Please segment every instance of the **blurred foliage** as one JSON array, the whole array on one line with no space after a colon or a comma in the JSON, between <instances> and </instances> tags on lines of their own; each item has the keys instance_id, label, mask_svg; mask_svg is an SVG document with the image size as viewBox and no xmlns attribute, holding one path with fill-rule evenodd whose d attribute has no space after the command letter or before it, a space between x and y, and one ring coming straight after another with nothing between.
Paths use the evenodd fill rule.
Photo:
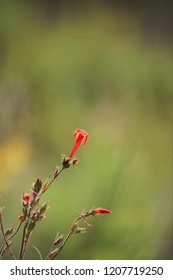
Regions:
<instances>
[{"instance_id":1,"label":"blurred foliage","mask_svg":"<svg viewBox=\"0 0 173 280\"><path fill-rule=\"evenodd\" d=\"M62 175L46 194L44 199L50 204L46 219L40 223L32 237L27 256L28 259L39 258L38 253L32 248L32 244L39 248L42 254L46 254L57 232L66 233L73 219L77 217L82 210L100 206L112 210L113 215L98 217L98 222L95 228L89 228L87 234L73 236L59 257L63 259L157 259L172 258L172 231L171 146L172 62L171 47L163 42L151 43L145 40L136 19L122 10L111 10L101 6L97 9L92 9L90 13L64 13L47 17L43 6L37 7L27 1L2 1L0 9L0 132L0 153L1 157L0 170L0 205L4 207L5 226L15 225L21 212L20 194L31 189L31 183L39 176L45 179L61 159L61 153L69 154L73 144L72 133L77 128L83 128L89 133L90 139L85 149L80 149L77 155L81 160L77 166L64 171ZM16 241L16 251L20 236Z\"/></svg>"}]
</instances>

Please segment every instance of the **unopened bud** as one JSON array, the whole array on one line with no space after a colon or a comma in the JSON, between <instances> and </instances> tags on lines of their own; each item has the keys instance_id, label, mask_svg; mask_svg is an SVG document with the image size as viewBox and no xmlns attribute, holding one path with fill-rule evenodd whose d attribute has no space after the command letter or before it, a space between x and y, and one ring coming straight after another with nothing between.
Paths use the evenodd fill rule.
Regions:
<instances>
[{"instance_id":1,"label":"unopened bud","mask_svg":"<svg viewBox=\"0 0 173 280\"><path fill-rule=\"evenodd\" d=\"M80 158L76 158L72 160L72 164L74 165L78 163L79 159Z\"/></svg>"},{"instance_id":2,"label":"unopened bud","mask_svg":"<svg viewBox=\"0 0 173 280\"><path fill-rule=\"evenodd\" d=\"M30 201L30 193L25 193L27 194L24 194L23 198L25 203L28 204Z\"/></svg>"},{"instance_id":3,"label":"unopened bud","mask_svg":"<svg viewBox=\"0 0 173 280\"><path fill-rule=\"evenodd\" d=\"M70 234L74 233L78 225L78 222L75 222L72 226L70 232L72 233Z\"/></svg>"},{"instance_id":4,"label":"unopened bud","mask_svg":"<svg viewBox=\"0 0 173 280\"><path fill-rule=\"evenodd\" d=\"M48 258L50 259L57 253L59 249L57 248L55 249L48 254Z\"/></svg>"},{"instance_id":5,"label":"unopened bud","mask_svg":"<svg viewBox=\"0 0 173 280\"><path fill-rule=\"evenodd\" d=\"M26 216L23 214L19 216L18 217L19 222L20 221L24 221Z\"/></svg>"},{"instance_id":6,"label":"unopened bud","mask_svg":"<svg viewBox=\"0 0 173 280\"><path fill-rule=\"evenodd\" d=\"M92 213L93 215L96 214L112 214L112 212L110 210L102 208L96 208L98 209L93 209Z\"/></svg>"},{"instance_id":7,"label":"unopened bud","mask_svg":"<svg viewBox=\"0 0 173 280\"><path fill-rule=\"evenodd\" d=\"M48 203L44 203L40 209L39 213L40 215L44 214L48 207Z\"/></svg>"},{"instance_id":8,"label":"unopened bud","mask_svg":"<svg viewBox=\"0 0 173 280\"><path fill-rule=\"evenodd\" d=\"M14 231L15 230L11 227L12 228L8 228L5 233L6 238L7 237L13 233Z\"/></svg>"},{"instance_id":9,"label":"unopened bud","mask_svg":"<svg viewBox=\"0 0 173 280\"><path fill-rule=\"evenodd\" d=\"M60 235L55 241L53 245L54 246L58 245L59 244L64 240L64 235Z\"/></svg>"},{"instance_id":10,"label":"unopened bud","mask_svg":"<svg viewBox=\"0 0 173 280\"><path fill-rule=\"evenodd\" d=\"M38 216L38 211L34 210L33 209L31 219L34 221L36 221Z\"/></svg>"},{"instance_id":11,"label":"unopened bud","mask_svg":"<svg viewBox=\"0 0 173 280\"><path fill-rule=\"evenodd\" d=\"M38 218L38 220L40 220L44 218L45 217L42 213L41 216L39 213Z\"/></svg>"},{"instance_id":12,"label":"unopened bud","mask_svg":"<svg viewBox=\"0 0 173 280\"><path fill-rule=\"evenodd\" d=\"M37 178L35 182L36 183L33 183L32 187L33 191L33 195L34 197L38 194L41 189L42 185L42 180L39 178Z\"/></svg>"}]
</instances>

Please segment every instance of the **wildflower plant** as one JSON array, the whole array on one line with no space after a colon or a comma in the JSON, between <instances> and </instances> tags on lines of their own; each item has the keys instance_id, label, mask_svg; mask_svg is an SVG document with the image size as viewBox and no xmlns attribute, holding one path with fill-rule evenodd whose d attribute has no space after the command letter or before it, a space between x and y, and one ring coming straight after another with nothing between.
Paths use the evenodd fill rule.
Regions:
<instances>
[{"instance_id":1,"label":"wildflower plant","mask_svg":"<svg viewBox=\"0 0 173 280\"><path fill-rule=\"evenodd\" d=\"M23 193L22 198L22 208L20 216L18 218L18 226L5 229L4 225L3 216L3 208L0 208L0 227L3 238L3 241L0 250L0 258L3 259L7 250L10 254L12 259L17 259L21 260L25 258L26 250L32 234L38 222L42 220L45 216L45 214L49 206L47 202L42 204L41 203L42 197L52 184L56 180L63 170L71 167L77 164L79 159L73 157L82 143L84 145L88 142L89 138L88 134L82 129L76 129L73 135L76 141L71 151L68 156L63 155L60 165L57 165L54 172L52 177L49 177L44 183L41 178L37 178L33 184L30 192ZM93 208L85 212L82 212L79 217L74 220L71 225L67 234L66 235L62 234L55 237L51 247L44 259L48 260L52 260L56 258L64 247L71 236L75 234L85 233L87 229L86 226L95 226L97 219L96 215L105 214L111 214L111 211L103 208ZM21 240L18 254L13 252L12 247L13 239L21 230ZM93 223L88 223L87 218L92 215L95 219ZM39 254L41 259L43 259L39 250L34 246L33 247L37 250ZM81 226L82 222L85 227Z\"/></svg>"}]
</instances>

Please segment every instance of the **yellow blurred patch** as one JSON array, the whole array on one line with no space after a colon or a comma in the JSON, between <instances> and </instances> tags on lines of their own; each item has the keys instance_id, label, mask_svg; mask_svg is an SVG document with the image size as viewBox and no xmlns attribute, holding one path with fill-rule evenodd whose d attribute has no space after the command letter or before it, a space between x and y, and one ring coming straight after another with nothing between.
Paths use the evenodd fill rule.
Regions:
<instances>
[{"instance_id":1,"label":"yellow blurred patch","mask_svg":"<svg viewBox=\"0 0 173 280\"><path fill-rule=\"evenodd\" d=\"M15 136L16 137L11 138L6 142L2 145L0 147L0 154L1 158L0 163L0 178L2 178L8 175L12 175L20 173L26 166L30 156L30 147L26 141L23 138Z\"/></svg>"}]
</instances>

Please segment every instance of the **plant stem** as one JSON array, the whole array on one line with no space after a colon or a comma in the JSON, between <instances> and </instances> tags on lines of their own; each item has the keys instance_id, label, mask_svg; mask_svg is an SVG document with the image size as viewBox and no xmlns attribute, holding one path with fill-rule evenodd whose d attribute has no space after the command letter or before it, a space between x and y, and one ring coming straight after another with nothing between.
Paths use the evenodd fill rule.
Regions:
<instances>
[{"instance_id":1,"label":"plant stem","mask_svg":"<svg viewBox=\"0 0 173 280\"><path fill-rule=\"evenodd\" d=\"M16 258L13 253L9 245L5 235L3 223L2 214L1 212L1 220L0 225L3 237L6 245L12 258L15 260ZM4 246L2 246L1 252L0 255L2 259L3 254L3 250Z\"/></svg>"},{"instance_id":2,"label":"plant stem","mask_svg":"<svg viewBox=\"0 0 173 280\"><path fill-rule=\"evenodd\" d=\"M18 259L20 260L23 259L23 249L25 241L26 230L28 225L28 221L26 224L25 222L25 225L23 229L22 239L20 248L19 257Z\"/></svg>"},{"instance_id":3,"label":"plant stem","mask_svg":"<svg viewBox=\"0 0 173 280\"><path fill-rule=\"evenodd\" d=\"M64 241L57 252L58 253L56 253L49 259L53 260L60 252L64 247L71 235L74 233L73 228L76 223L78 223L79 220L83 218L83 213L81 216L74 220L65 239ZM49 253L46 258L47 260L48 258Z\"/></svg>"},{"instance_id":4,"label":"plant stem","mask_svg":"<svg viewBox=\"0 0 173 280\"><path fill-rule=\"evenodd\" d=\"M7 239L7 241L11 240L18 232L23 222L24 221L20 221L19 225L18 226L11 236Z\"/></svg>"},{"instance_id":5,"label":"plant stem","mask_svg":"<svg viewBox=\"0 0 173 280\"><path fill-rule=\"evenodd\" d=\"M23 259L24 255L26 250L27 244L29 238L28 236L27 240L25 240L26 238L26 231L28 224L28 222L27 222L24 227L22 236L21 247L20 245L19 259ZM52 178L47 184L47 188L50 187L50 186L57 177L61 173L64 168L63 166L62 166L57 175L57 176ZM36 199L40 198L40 196L44 193L42 189L41 189L39 193L38 193L36 198L38 198ZM31 209L30 209L28 214L28 218L29 218L31 213ZM18 229L19 231L20 226Z\"/></svg>"},{"instance_id":6,"label":"plant stem","mask_svg":"<svg viewBox=\"0 0 173 280\"><path fill-rule=\"evenodd\" d=\"M52 260L58 255L65 245L68 240L72 234L73 233L69 232L61 246L56 254L52 256L51 260Z\"/></svg>"},{"instance_id":7,"label":"plant stem","mask_svg":"<svg viewBox=\"0 0 173 280\"><path fill-rule=\"evenodd\" d=\"M22 259L23 259L25 254L27 245L29 238L28 236L28 238L24 240L24 244L23 248Z\"/></svg>"},{"instance_id":8,"label":"plant stem","mask_svg":"<svg viewBox=\"0 0 173 280\"><path fill-rule=\"evenodd\" d=\"M50 186L54 181L60 174L63 170L64 169L63 165L58 172L57 176L52 178L47 184L47 188L50 187Z\"/></svg>"},{"instance_id":9,"label":"plant stem","mask_svg":"<svg viewBox=\"0 0 173 280\"><path fill-rule=\"evenodd\" d=\"M7 242L11 240L17 233L19 230L23 222L24 221L21 221L16 229L9 238L6 239ZM2 254L4 247L5 244L4 243L1 247L0 252L0 256Z\"/></svg>"}]
</instances>

